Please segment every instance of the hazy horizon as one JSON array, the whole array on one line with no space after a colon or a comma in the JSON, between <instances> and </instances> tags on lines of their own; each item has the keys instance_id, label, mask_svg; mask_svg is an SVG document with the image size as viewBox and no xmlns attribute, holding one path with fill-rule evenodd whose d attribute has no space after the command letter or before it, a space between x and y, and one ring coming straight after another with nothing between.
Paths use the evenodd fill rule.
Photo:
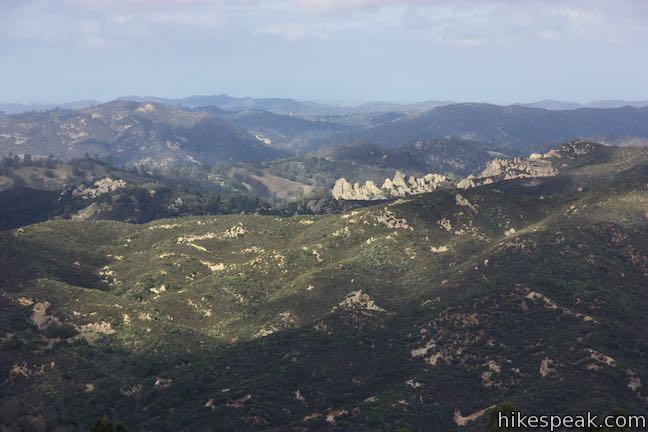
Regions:
<instances>
[{"instance_id":1,"label":"hazy horizon","mask_svg":"<svg viewBox=\"0 0 648 432\"><path fill-rule=\"evenodd\" d=\"M225 92L218 93L185 95L177 97L170 97L162 95L121 95L105 99L85 98L47 101L39 100L6 100L0 99L0 104L5 105L15 104L20 105L36 105L53 106L86 102L102 104L119 100L125 100L129 98L148 99L166 99L173 100L189 98L210 97L223 95L238 99L290 99L300 102L308 102L337 107L356 107L366 104L377 103L411 105L419 103L434 102L457 104L488 104L501 106L520 105L527 105L546 102L554 102L568 104L578 104L584 106L592 104L611 102L626 102L630 103L643 102L648 102L648 98L644 99L640 98L628 99L617 98L584 100L574 100L545 98L545 99L496 102L487 100L463 100L451 99L447 100L433 99L409 100L387 100L383 99L365 100L313 99L277 95L271 96L235 95Z\"/></svg>"},{"instance_id":2,"label":"hazy horizon","mask_svg":"<svg viewBox=\"0 0 648 432\"><path fill-rule=\"evenodd\" d=\"M283 97L301 100L374 101L412 102L434 100L503 104L526 103L548 99L584 103L596 100L648 100L648 47L643 41L648 40L648 3L635 1L531 0L465 0L457 3L446 0L244 0L165 0L157 2L149 0L0 0L0 98L4 102L30 102L52 104L88 99L106 101L129 95L173 98L224 93L238 97Z\"/></svg>"}]
</instances>

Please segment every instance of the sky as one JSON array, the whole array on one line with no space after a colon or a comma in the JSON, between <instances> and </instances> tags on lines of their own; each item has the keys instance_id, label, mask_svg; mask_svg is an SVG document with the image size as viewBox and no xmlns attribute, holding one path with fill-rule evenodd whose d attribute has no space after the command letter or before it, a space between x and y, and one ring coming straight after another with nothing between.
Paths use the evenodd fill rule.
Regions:
<instances>
[{"instance_id":1,"label":"sky","mask_svg":"<svg viewBox=\"0 0 648 432\"><path fill-rule=\"evenodd\" d=\"M508 103L555 99L583 102L601 99L648 100L648 0L206 0L0 0L0 102L23 102L56 103L84 99L108 100L127 95L170 97L224 93L240 97L288 97L305 100L409 102L427 100L442 100Z\"/></svg>"}]
</instances>

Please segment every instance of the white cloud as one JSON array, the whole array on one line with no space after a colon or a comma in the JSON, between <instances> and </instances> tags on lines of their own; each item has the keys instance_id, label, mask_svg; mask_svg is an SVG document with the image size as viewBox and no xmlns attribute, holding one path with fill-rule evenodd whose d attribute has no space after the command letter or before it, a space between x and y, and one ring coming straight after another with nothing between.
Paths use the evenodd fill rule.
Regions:
<instances>
[{"instance_id":1,"label":"white cloud","mask_svg":"<svg viewBox=\"0 0 648 432\"><path fill-rule=\"evenodd\" d=\"M263 35L276 36L289 41L298 41L310 39L326 39L326 31L322 28L316 28L301 24L272 24L267 26L266 26L255 32L256 34Z\"/></svg>"},{"instance_id":2,"label":"white cloud","mask_svg":"<svg viewBox=\"0 0 648 432\"><path fill-rule=\"evenodd\" d=\"M20 5L14 4L3 17L3 2L0 0L0 35L5 41L18 40L35 42L44 46L49 45L71 46L87 50L100 50L114 47L135 46L144 40L154 40L161 45L174 39L164 35L172 34L177 38L174 42L180 41L189 32L208 34L212 35L228 31L231 22L227 13L221 9L203 4L194 3L201 0L161 0L164 6L148 7L153 3L146 0L122 0L109 3L102 0L85 1L83 7L76 7L77 0L60 0L68 6L64 9L59 2L55 4L52 0L26 1ZM138 7L125 7L126 3L136 5ZM195 6L186 7L190 3Z\"/></svg>"},{"instance_id":3,"label":"white cloud","mask_svg":"<svg viewBox=\"0 0 648 432\"><path fill-rule=\"evenodd\" d=\"M537 40L551 42L558 41L564 39L564 34L557 30L553 29L541 29L534 32L534 36Z\"/></svg>"},{"instance_id":4,"label":"white cloud","mask_svg":"<svg viewBox=\"0 0 648 432\"><path fill-rule=\"evenodd\" d=\"M228 19L223 13L213 10L198 10L194 11L184 10L170 10L166 11L151 11L142 13L135 16L134 19L136 21L140 20L149 23L171 26L200 28L207 29L221 29L227 27L229 23Z\"/></svg>"},{"instance_id":5,"label":"white cloud","mask_svg":"<svg viewBox=\"0 0 648 432\"><path fill-rule=\"evenodd\" d=\"M129 8L138 7L166 7L168 6L189 7L205 5L210 6L220 6L229 4L246 6L256 4L257 0L59 0L62 4L73 7L88 9L111 9L127 7Z\"/></svg>"},{"instance_id":6,"label":"white cloud","mask_svg":"<svg viewBox=\"0 0 648 432\"><path fill-rule=\"evenodd\" d=\"M320 12L331 13L346 12L367 9L377 9L385 7L414 6L434 5L441 2L433 0L345 0L296 0L298 5L305 9Z\"/></svg>"},{"instance_id":7,"label":"white cloud","mask_svg":"<svg viewBox=\"0 0 648 432\"><path fill-rule=\"evenodd\" d=\"M344 41L353 32L355 37L385 40L390 37L400 40L425 41L438 46L459 47L478 47L522 44L531 41L548 44L565 41L571 44L622 44L648 38L648 1L616 0L614 5L603 0L282 0L36 0L10 1L6 20L1 19L3 5L0 0L0 28L1 34L11 36L12 32L46 42L43 31L26 32L27 27L44 28L87 49L100 49L117 45L136 44L147 38L156 40L163 44L170 39L161 34L175 34L177 44L189 33L210 38L227 32L234 37L271 36L290 41ZM22 20L21 25L11 23L12 14Z\"/></svg>"},{"instance_id":8,"label":"white cloud","mask_svg":"<svg viewBox=\"0 0 648 432\"><path fill-rule=\"evenodd\" d=\"M619 0L619 4L625 7L615 7L598 1L570 0L555 1L523 0L514 1L498 0L477 1L463 0L450 4L446 1L429 2L426 6L408 7L403 11L402 25L411 32L438 45L472 47L520 45L535 42L539 44L552 44L561 41L574 45L621 45L648 38L648 26L642 24L648 8L633 4L626 0Z\"/></svg>"},{"instance_id":9,"label":"white cloud","mask_svg":"<svg viewBox=\"0 0 648 432\"><path fill-rule=\"evenodd\" d=\"M100 27L98 23L86 22L87 23L82 23L78 31L79 36L78 41L78 46L84 49L93 50L98 49L106 47L108 43L101 33Z\"/></svg>"}]
</instances>

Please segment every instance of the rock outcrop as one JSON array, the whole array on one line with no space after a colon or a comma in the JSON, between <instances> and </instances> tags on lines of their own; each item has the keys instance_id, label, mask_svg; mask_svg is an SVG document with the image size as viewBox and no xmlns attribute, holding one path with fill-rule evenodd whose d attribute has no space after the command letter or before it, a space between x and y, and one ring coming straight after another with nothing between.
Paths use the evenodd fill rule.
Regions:
<instances>
[{"instance_id":1,"label":"rock outcrop","mask_svg":"<svg viewBox=\"0 0 648 432\"><path fill-rule=\"evenodd\" d=\"M359 201L376 200L382 200L387 199L387 195L379 188L376 185L373 181L366 181L363 185L357 182L353 185L343 178L337 180L333 188L332 194L334 199L341 200L355 200Z\"/></svg>"},{"instance_id":2,"label":"rock outcrop","mask_svg":"<svg viewBox=\"0 0 648 432\"><path fill-rule=\"evenodd\" d=\"M496 178L506 180L510 179L534 177L545 177L557 175L557 171L550 160L544 159L541 155L534 154L530 158L515 158L511 160L505 160L497 159L490 161L480 175L481 178Z\"/></svg>"},{"instance_id":3,"label":"rock outcrop","mask_svg":"<svg viewBox=\"0 0 648 432\"><path fill-rule=\"evenodd\" d=\"M94 182L92 186L78 185L72 192L72 197L79 197L82 199L94 199L104 194L126 187L127 185L126 181L120 179L114 180L109 177L104 177L106 178L99 179Z\"/></svg>"},{"instance_id":4,"label":"rock outcrop","mask_svg":"<svg viewBox=\"0 0 648 432\"><path fill-rule=\"evenodd\" d=\"M485 169L477 176L470 176L460 181L456 185L458 189L466 189L477 186L490 184L499 181L526 178L550 177L558 175L558 171L550 159L556 156L549 153L543 155L534 153L527 158L516 158L508 160L499 159L495 159L488 162Z\"/></svg>"},{"instance_id":5,"label":"rock outcrop","mask_svg":"<svg viewBox=\"0 0 648 432\"><path fill-rule=\"evenodd\" d=\"M406 176L398 170L392 179L386 179L380 188L372 181L367 181L363 184L357 182L353 185L344 178L338 179L335 184L332 193L334 199L339 200L350 200L363 201L382 200L394 198L400 198L434 191L444 184L448 184L448 177L438 174L428 174L422 177Z\"/></svg>"},{"instance_id":6,"label":"rock outcrop","mask_svg":"<svg viewBox=\"0 0 648 432\"><path fill-rule=\"evenodd\" d=\"M500 181L517 179L551 177L558 175L558 159L573 159L584 155L602 145L582 140L575 140L543 154L533 153L527 158L497 159L489 161L483 171L477 175L471 175L461 180L454 185L458 189L468 189L473 187L491 184ZM352 184L343 178L336 181L332 192L334 200L363 201L381 200L406 197L433 191L444 185L452 186L447 177L439 174L428 174L422 177L406 176L398 170L392 179L386 179L381 187L370 181Z\"/></svg>"},{"instance_id":7,"label":"rock outcrop","mask_svg":"<svg viewBox=\"0 0 648 432\"><path fill-rule=\"evenodd\" d=\"M344 299L337 306L333 308L331 312L339 310L352 310L356 309L373 312L387 312L386 310L376 304L373 298L369 295L361 290L348 293Z\"/></svg>"},{"instance_id":8,"label":"rock outcrop","mask_svg":"<svg viewBox=\"0 0 648 432\"><path fill-rule=\"evenodd\" d=\"M592 151L603 146L602 144L581 140L576 140L564 144L557 149L554 149L543 155L544 158L566 158L571 159L588 154Z\"/></svg>"}]
</instances>

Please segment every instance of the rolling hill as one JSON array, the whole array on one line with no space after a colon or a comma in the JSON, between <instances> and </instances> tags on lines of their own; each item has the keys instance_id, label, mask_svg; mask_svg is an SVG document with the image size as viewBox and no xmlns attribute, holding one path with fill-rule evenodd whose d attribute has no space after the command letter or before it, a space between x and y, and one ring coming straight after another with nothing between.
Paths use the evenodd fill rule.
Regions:
<instances>
[{"instance_id":1,"label":"rolling hill","mask_svg":"<svg viewBox=\"0 0 648 432\"><path fill-rule=\"evenodd\" d=\"M226 181L212 180L205 186L196 184L195 177L188 181L182 178L168 177L114 167L103 161L86 158L65 162L53 159L0 158L0 231L54 219L91 220L113 220L134 223L142 223L166 217L268 211L269 204Z\"/></svg>"}]
</instances>

